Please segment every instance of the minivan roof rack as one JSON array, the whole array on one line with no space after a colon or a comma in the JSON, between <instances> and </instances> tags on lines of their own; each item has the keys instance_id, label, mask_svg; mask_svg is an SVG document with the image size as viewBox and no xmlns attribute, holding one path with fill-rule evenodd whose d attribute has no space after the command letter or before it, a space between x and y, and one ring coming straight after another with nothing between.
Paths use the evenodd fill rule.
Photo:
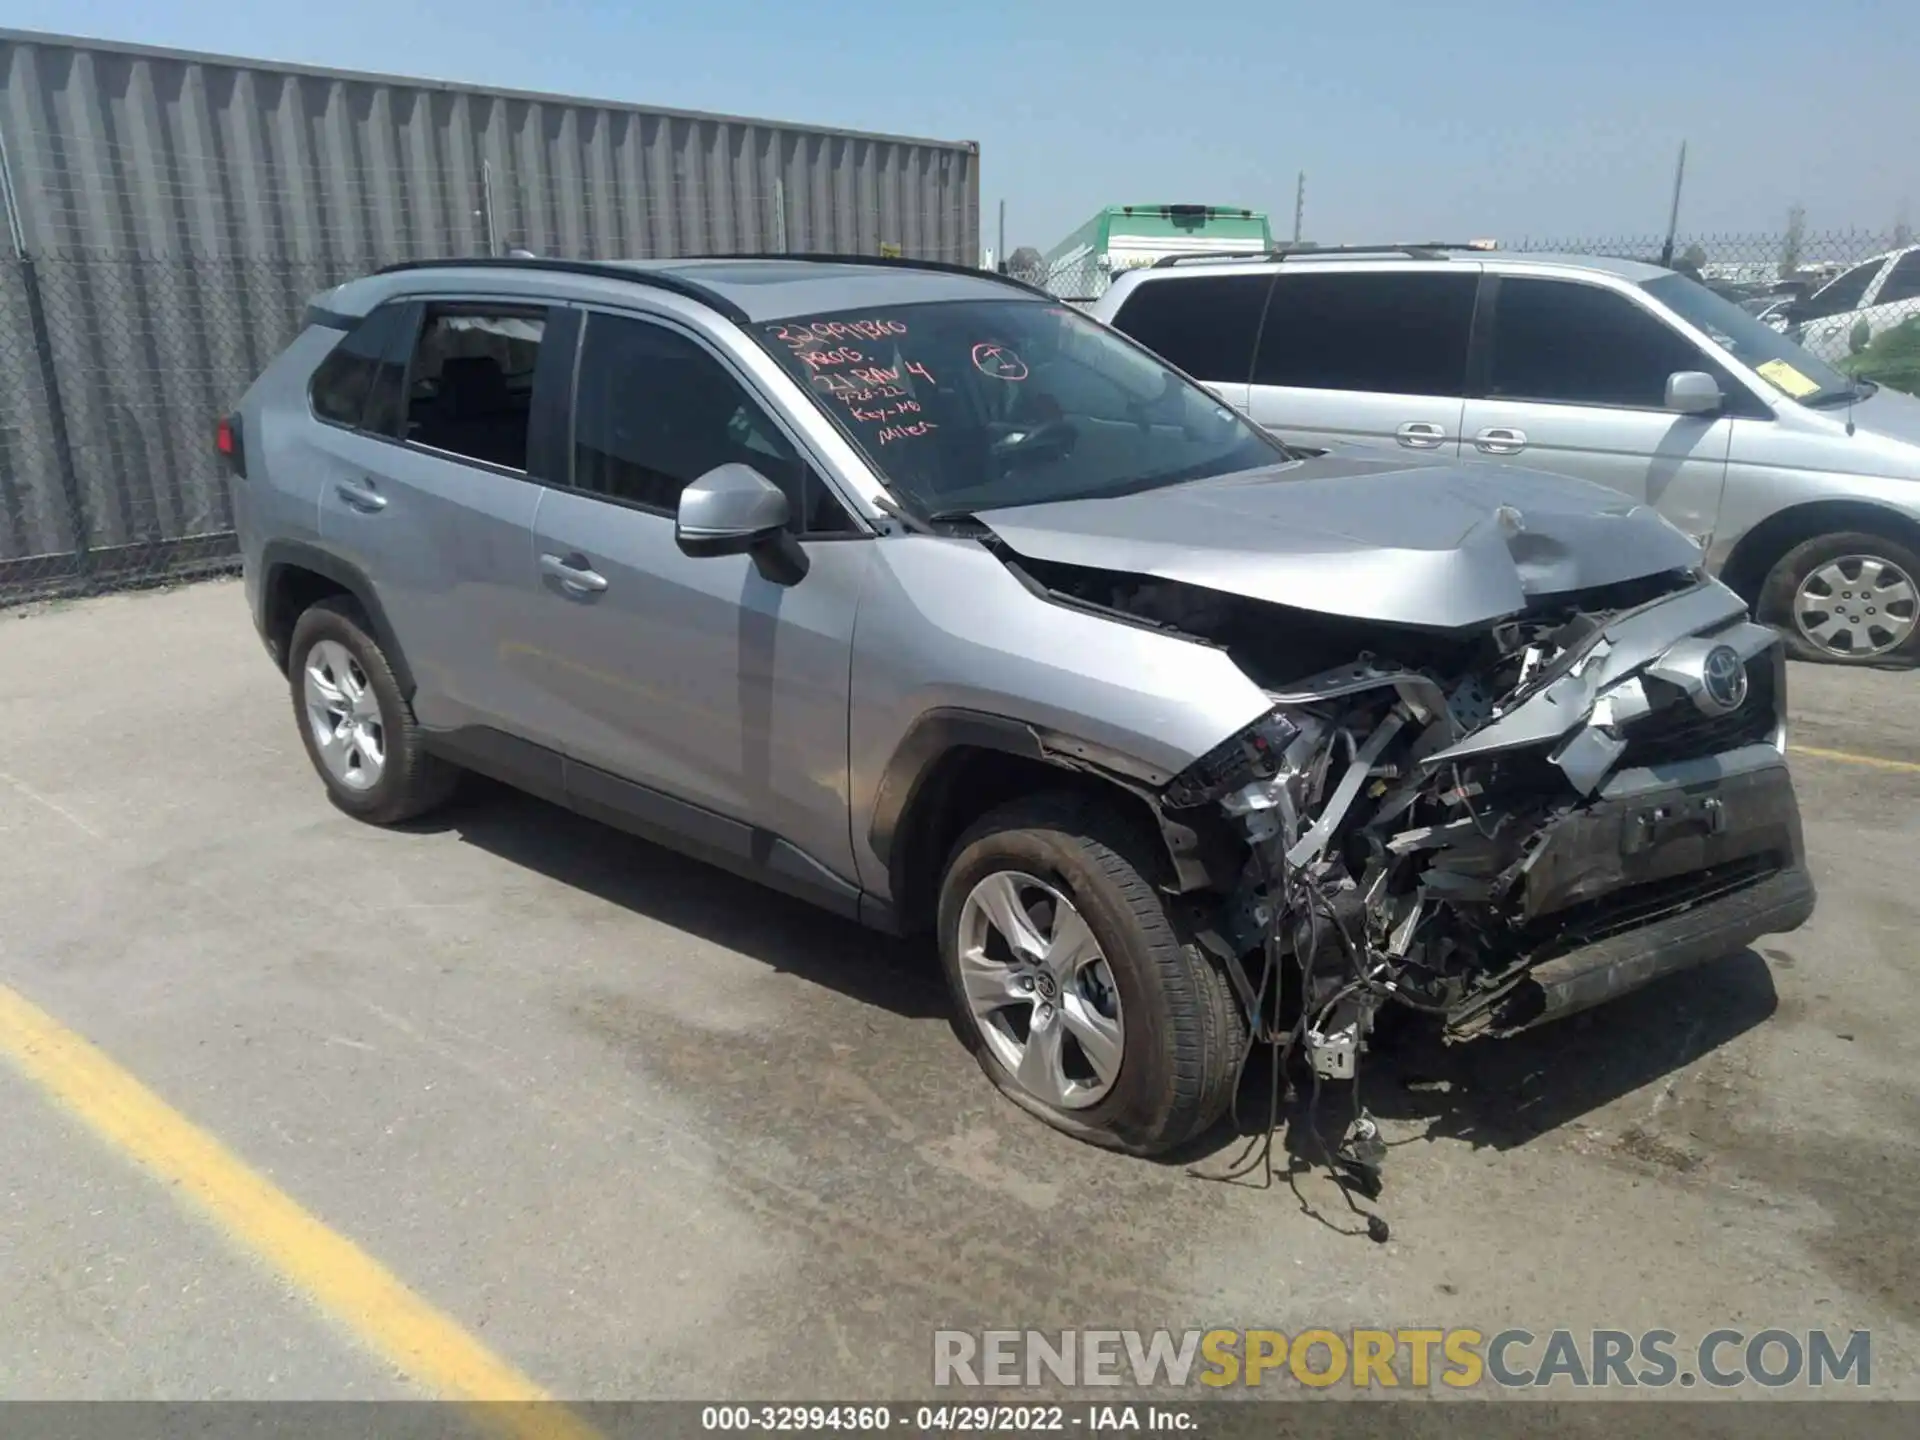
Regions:
<instances>
[{"instance_id":1,"label":"minivan roof rack","mask_svg":"<svg viewBox=\"0 0 1920 1440\"><path fill-rule=\"evenodd\" d=\"M382 267L377 274L444 268L476 268L558 272L599 277L646 285L693 299L710 306L738 324L746 324L751 319L745 310L713 289L668 273L606 262L543 257L474 256L400 262Z\"/></svg>"},{"instance_id":2,"label":"minivan roof rack","mask_svg":"<svg viewBox=\"0 0 1920 1440\"><path fill-rule=\"evenodd\" d=\"M1249 261L1280 261L1301 257L1357 255L1402 255L1425 259L1447 259L1451 251L1486 251L1488 246L1473 242L1442 242L1437 241L1393 244L1363 244L1328 246L1277 246L1267 251L1210 251L1162 256L1150 268L1170 268L1187 261L1235 259Z\"/></svg>"}]
</instances>

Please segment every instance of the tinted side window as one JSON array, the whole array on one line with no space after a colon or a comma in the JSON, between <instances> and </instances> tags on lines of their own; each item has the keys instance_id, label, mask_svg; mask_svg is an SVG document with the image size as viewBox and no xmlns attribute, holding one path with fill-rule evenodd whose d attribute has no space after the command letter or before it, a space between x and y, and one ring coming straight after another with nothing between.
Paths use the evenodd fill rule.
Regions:
<instances>
[{"instance_id":1,"label":"tinted side window","mask_svg":"<svg viewBox=\"0 0 1920 1440\"><path fill-rule=\"evenodd\" d=\"M533 383L545 321L545 311L451 304L428 307L408 372L405 436L422 445L517 470L526 470Z\"/></svg>"},{"instance_id":2,"label":"tinted side window","mask_svg":"<svg viewBox=\"0 0 1920 1440\"><path fill-rule=\"evenodd\" d=\"M1477 272L1285 273L1284 268L1274 285L1262 331L1254 375L1255 384L1410 395L1458 396L1464 393L1468 347L1478 280Z\"/></svg>"},{"instance_id":3,"label":"tinted side window","mask_svg":"<svg viewBox=\"0 0 1920 1440\"><path fill-rule=\"evenodd\" d=\"M572 484L577 488L672 514L687 483L729 461L750 465L787 492L794 529L813 534L852 532L852 519L762 409L711 352L677 331L643 321L599 314L589 316L579 366L575 404Z\"/></svg>"},{"instance_id":4,"label":"tinted side window","mask_svg":"<svg viewBox=\"0 0 1920 1440\"><path fill-rule=\"evenodd\" d=\"M1663 408L1668 375L1681 370L1716 370L1688 339L1621 295L1595 286L1548 280L1502 278L1494 312L1488 393L1497 397L1594 405Z\"/></svg>"},{"instance_id":5,"label":"tinted side window","mask_svg":"<svg viewBox=\"0 0 1920 1440\"><path fill-rule=\"evenodd\" d=\"M1893 267L1876 298L1876 304L1883 304L1910 301L1920 297L1920 250L1911 250L1900 258Z\"/></svg>"},{"instance_id":6,"label":"tinted side window","mask_svg":"<svg viewBox=\"0 0 1920 1440\"><path fill-rule=\"evenodd\" d=\"M1122 305L1114 320L1114 326L1196 379L1220 383L1244 383L1250 371L1261 306L1271 278L1260 275L1170 278L1143 281Z\"/></svg>"},{"instance_id":7,"label":"tinted side window","mask_svg":"<svg viewBox=\"0 0 1920 1440\"><path fill-rule=\"evenodd\" d=\"M1842 274L1796 309L1796 320L1819 319L1853 310L1859 307L1868 286L1884 264L1883 258L1861 264Z\"/></svg>"},{"instance_id":8,"label":"tinted side window","mask_svg":"<svg viewBox=\"0 0 1920 1440\"><path fill-rule=\"evenodd\" d=\"M408 307L402 304L391 304L377 308L340 341L314 373L311 383L311 401L317 417L338 424L358 427L375 373L398 335Z\"/></svg>"}]
</instances>

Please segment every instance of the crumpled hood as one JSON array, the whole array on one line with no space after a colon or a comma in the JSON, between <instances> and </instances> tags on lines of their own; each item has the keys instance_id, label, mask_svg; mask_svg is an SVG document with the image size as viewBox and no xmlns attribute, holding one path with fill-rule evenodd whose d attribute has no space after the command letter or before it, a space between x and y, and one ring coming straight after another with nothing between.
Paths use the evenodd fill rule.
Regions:
<instances>
[{"instance_id":1,"label":"crumpled hood","mask_svg":"<svg viewBox=\"0 0 1920 1440\"><path fill-rule=\"evenodd\" d=\"M1701 563L1699 547L1648 507L1588 482L1500 465L1408 464L1348 452L1123 497L1066 501L982 511L977 517L1016 553L1033 559L1171 580L1288 606L1349 617L1445 629L1484 624L1523 610L1533 596L1590 588Z\"/></svg>"}]
</instances>

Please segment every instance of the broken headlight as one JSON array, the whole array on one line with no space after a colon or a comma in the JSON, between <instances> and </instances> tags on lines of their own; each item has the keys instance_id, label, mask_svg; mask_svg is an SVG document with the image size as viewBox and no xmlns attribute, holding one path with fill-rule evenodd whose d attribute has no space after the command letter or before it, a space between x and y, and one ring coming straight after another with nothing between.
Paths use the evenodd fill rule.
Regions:
<instances>
[{"instance_id":1,"label":"broken headlight","mask_svg":"<svg viewBox=\"0 0 1920 1440\"><path fill-rule=\"evenodd\" d=\"M1302 733L1302 723L1313 723L1305 717L1296 718L1277 707L1261 719L1197 759L1170 783L1162 798L1171 809L1191 808L1211 803L1248 784L1273 778L1281 771L1287 749Z\"/></svg>"}]
</instances>

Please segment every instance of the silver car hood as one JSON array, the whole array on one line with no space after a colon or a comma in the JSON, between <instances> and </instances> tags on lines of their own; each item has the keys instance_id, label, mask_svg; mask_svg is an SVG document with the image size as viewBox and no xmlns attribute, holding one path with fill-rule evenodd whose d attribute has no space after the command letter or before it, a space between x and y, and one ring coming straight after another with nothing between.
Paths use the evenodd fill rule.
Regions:
<instances>
[{"instance_id":1,"label":"silver car hood","mask_svg":"<svg viewBox=\"0 0 1920 1440\"><path fill-rule=\"evenodd\" d=\"M1691 540L1649 508L1588 482L1494 464L1464 467L1375 459L1351 451L1122 497L1064 501L981 511L977 517L1015 553L1033 559L1175 581L1293 607L1361 619L1445 629L1485 624L1523 610L1534 596L1586 589L1701 563L1701 553Z\"/></svg>"},{"instance_id":2,"label":"silver car hood","mask_svg":"<svg viewBox=\"0 0 1920 1440\"><path fill-rule=\"evenodd\" d=\"M1912 445L1920 445L1920 398L1893 390L1884 384L1873 395L1855 402L1851 412L1856 428L1886 438ZM1824 406L1818 413L1831 418L1844 419L1848 412L1845 405Z\"/></svg>"}]
</instances>

